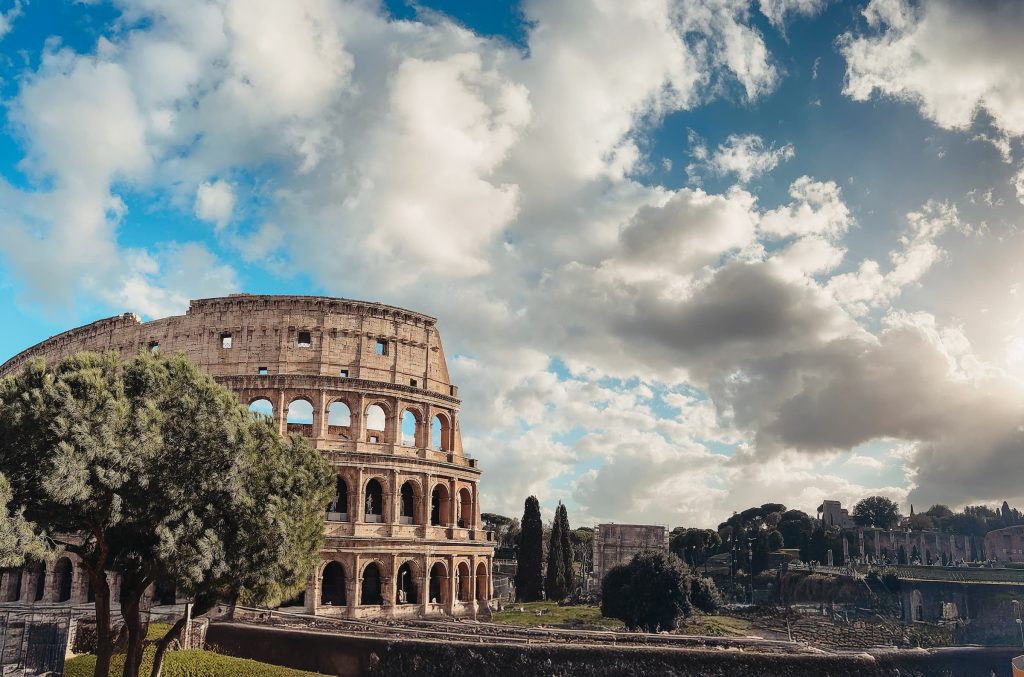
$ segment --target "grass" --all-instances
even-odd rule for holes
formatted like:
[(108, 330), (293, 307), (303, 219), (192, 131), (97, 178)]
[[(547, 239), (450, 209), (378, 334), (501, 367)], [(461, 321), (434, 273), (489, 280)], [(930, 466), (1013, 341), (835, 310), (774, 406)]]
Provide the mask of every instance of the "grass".
[(502, 611), (491, 614), (494, 622), (525, 627), (552, 627), (586, 629), (623, 629), (623, 624), (619, 619), (602, 617), (599, 607), (590, 605), (560, 606), (555, 602), (548, 601), (518, 603), (508, 606)]
[[(208, 651), (189, 650), (168, 652), (165, 657), (163, 673), (166, 677), (323, 677), (318, 673), (309, 672), (262, 663), (256, 661), (225, 656)], [(82, 655), (68, 660), (65, 665), (64, 677), (91, 677), (95, 671), (95, 655)], [(140, 674), (147, 675), (151, 672), (154, 649), (148, 648), (144, 654)], [(120, 674), (123, 668), (124, 654), (117, 654), (112, 657), (110, 675)]]
[(680, 624), (679, 632), (687, 634), (695, 634), (719, 637), (740, 637), (749, 635), (753, 632), (750, 620), (728, 616), (712, 615), (696, 615), (687, 619)]

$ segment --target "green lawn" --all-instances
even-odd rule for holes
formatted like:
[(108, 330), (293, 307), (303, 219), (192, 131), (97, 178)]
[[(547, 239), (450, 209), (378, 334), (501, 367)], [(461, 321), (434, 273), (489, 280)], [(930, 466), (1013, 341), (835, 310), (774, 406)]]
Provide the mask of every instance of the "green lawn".
[(533, 626), (562, 627), (566, 628), (623, 629), (623, 624), (620, 620), (602, 617), (599, 607), (586, 605), (570, 606), (558, 606), (557, 602), (542, 601), (526, 603), (517, 603), (507, 606), (503, 611), (494, 613), (491, 618), (495, 622), (527, 627)]
[[(271, 665), (250, 660), (224, 656), (208, 651), (189, 650), (168, 652), (165, 657), (163, 673), (166, 677), (323, 677), (317, 673), (309, 672)], [(82, 655), (69, 660), (65, 664), (64, 677), (92, 677), (95, 666), (95, 655)], [(147, 675), (151, 672), (154, 649), (148, 648), (144, 655), (140, 674)], [(110, 675), (119, 675), (123, 668), (124, 654), (116, 654), (112, 659)]]

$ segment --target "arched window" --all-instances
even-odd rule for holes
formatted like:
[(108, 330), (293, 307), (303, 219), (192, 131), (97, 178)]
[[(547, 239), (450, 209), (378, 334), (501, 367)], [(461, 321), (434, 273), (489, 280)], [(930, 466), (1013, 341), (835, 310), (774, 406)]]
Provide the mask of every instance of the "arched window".
[(402, 485), (400, 498), (401, 500), (400, 523), (405, 524), (414, 524), (415, 492), (412, 482), (406, 482)]
[(457, 595), (456, 599), (459, 601), (469, 601), (471, 593), (470, 580), (470, 571), (466, 562), (460, 562), (456, 569), (456, 587)]
[(366, 411), (367, 442), (383, 443), (385, 441), (386, 417), (384, 409), (380, 405), (374, 404), (368, 407)]
[(438, 414), (433, 417), (431, 424), (431, 434), (432, 446), (435, 450), (448, 451), (452, 450), (451, 435), (451, 427), (448, 418), (442, 414)]
[(267, 399), (261, 398), (252, 402), (248, 407), (250, 411), (269, 418), (273, 418), (273, 404)]
[(402, 415), (401, 428), (401, 443), (405, 446), (417, 446), (418, 442), (418, 422), (416, 414), (410, 410), (405, 410)]
[(22, 574), (22, 570), (18, 569), (12, 569), (8, 571), (8, 576), (11, 577), (11, 582), (9, 583), (7, 599), (4, 601), (12, 602), (16, 602), (20, 600), (21, 596)]
[(347, 484), (341, 476), (336, 476), (336, 482), (335, 495), (329, 503), (326, 512), (326, 521), (348, 521), (348, 493)]
[(361, 604), (366, 605), (379, 605), (383, 604), (382, 588), (381, 583), (382, 577), (380, 569), (377, 563), (371, 563), (366, 566), (363, 572), (361, 591)]
[(320, 604), (334, 606), (346, 606), (345, 574), (343, 566), (339, 562), (331, 561), (324, 568), (321, 583), (321, 595)]
[(70, 601), (72, 590), (72, 561), (67, 557), (59, 559), (54, 569), (56, 600), (58, 602), (65, 602)]
[(35, 586), (33, 600), (36, 601), (42, 601), (45, 593), (46, 571), (45, 565), (40, 565), (35, 570)]
[(459, 490), (459, 513), (457, 522), (457, 526), (464, 528), (471, 528), (473, 524), (473, 513), (471, 492), (466, 488)]
[(366, 522), (378, 523), (383, 522), (383, 491), (380, 482), (376, 479), (372, 479), (366, 484), (364, 513)]
[(351, 413), (350, 409), (346, 403), (341, 401), (334, 401), (329, 405), (328, 412), (328, 424), (329, 428), (336, 428), (349, 427), (351, 424)]
[(485, 600), (489, 599), (488, 590), (487, 565), (483, 562), (480, 562), (477, 567), (476, 578), (476, 584), (477, 588), (476, 597), (477, 600)]
[(429, 602), (435, 604), (444, 604), (447, 602), (448, 590), (448, 578), (445, 566), (440, 562), (436, 562), (430, 570), (429, 593)]
[(289, 404), (287, 414), (287, 420), (288, 424), (312, 425), (313, 421), (313, 408), (312, 404), (304, 399), (296, 399)]
[(406, 562), (399, 568), (396, 580), (396, 604), (415, 604), (418, 602), (416, 586), (416, 578), (412, 568), (410, 562)]
[(439, 484), (433, 489), (431, 497), (431, 525), (436, 526), (448, 526), (450, 522), (450, 502), (448, 490), (445, 485)]

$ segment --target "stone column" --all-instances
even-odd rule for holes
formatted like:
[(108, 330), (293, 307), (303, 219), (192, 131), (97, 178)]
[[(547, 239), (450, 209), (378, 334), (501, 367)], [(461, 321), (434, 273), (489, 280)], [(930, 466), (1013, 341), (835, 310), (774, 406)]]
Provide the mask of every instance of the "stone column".
[(432, 430), (433, 411), (431, 404), (424, 404), (424, 422), (423, 447), (427, 449), (433, 449)]
[(346, 580), (346, 584), (349, 588), (346, 594), (346, 601), (350, 611), (350, 615), (355, 616), (354, 611), (361, 603), (361, 591), (362, 573), (361, 569), (362, 563), (360, 556), (356, 555), (353, 559), (353, 564), (350, 577)]
[(388, 483), (391, 489), (391, 500), (387, 502), (389, 503), (391, 513), (389, 521), (391, 525), (397, 525), (400, 523), (401, 509), (401, 488), (399, 484), (398, 472), (395, 468), (388, 471)]
[(455, 602), (458, 596), (456, 567), (453, 554), (447, 556), (449, 583), (449, 594), (446, 603), (446, 610), (449, 615), (454, 615)]
[(72, 574), (72, 579), (71, 604), (83, 604), (88, 602), (88, 595), (89, 577), (88, 572), (81, 562), (73, 563)]
[(356, 479), (355, 496), (356, 502), (353, 513), (350, 513), (350, 521), (355, 522), (365, 522), (366, 518), (365, 503), (365, 480), (362, 467), (358, 467), (356, 474)]
[(355, 402), (359, 410), (351, 412), (353, 417), (351, 424), (352, 429), (355, 433), (355, 440), (359, 442), (365, 442), (367, 438), (366, 419), (365, 411), (366, 409), (366, 399), (364, 395), (360, 394)]
[(425, 527), (424, 536), (426, 532), (426, 528), (430, 526), (432, 494), (432, 476), (424, 472), (422, 476), (422, 484), (423, 488), (421, 500), (423, 518), (422, 523)]
[(16, 601), (30, 602), (34, 600), (34, 590), (35, 572), (27, 568), (23, 568), (21, 571), (21, 586), (19, 599)]
[(305, 599), (305, 611), (310, 614), (315, 614), (319, 605), (322, 586), (322, 570), (325, 564), (322, 558), (318, 565), (310, 575), (307, 584)]
[(318, 390), (314, 403), (313, 424), (313, 435), (314, 439), (325, 439), (327, 436), (327, 421), (326, 402), (327, 398), (324, 390)]
[(427, 614), (430, 602), (430, 571), (431, 565), (429, 556), (422, 557), (422, 565), (421, 569), (423, 573), (421, 580), (421, 597), (420, 601), (421, 611), (423, 615)]
[(449, 527), (455, 527), (457, 524), (457, 507), (459, 504), (457, 490), (457, 481), (454, 477), (449, 480)]
[(288, 403), (286, 400), (286, 395), (284, 391), (279, 391), (276, 397), (277, 401), (274, 406), (274, 418), (278, 429), (279, 435), (285, 435), (287, 431), (287, 409)]
[(389, 573), (382, 582), (384, 589), (383, 600), (386, 607), (393, 607), (397, 606), (398, 564), (398, 555), (393, 554), (390, 556), (389, 569)]

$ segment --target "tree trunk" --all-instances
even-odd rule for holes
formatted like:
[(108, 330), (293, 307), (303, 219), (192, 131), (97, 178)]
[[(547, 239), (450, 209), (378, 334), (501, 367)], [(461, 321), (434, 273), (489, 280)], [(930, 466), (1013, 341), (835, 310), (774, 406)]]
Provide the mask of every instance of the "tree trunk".
[(97, 641), (96, 654), (97, 658), (93, 677), (108, 677), (109, 673), (111, 657), (113, 653), (113, 639), (111, 631), (110, 590), (105, 573), (102, 568), (97, 572), (92, 569), (88, 571), (94, 593), (96, 622)]
[(141, 600), (145, 590), (145, 586), (122, 587), (121, 606), (121, 613), (124, 619), (128, 635), (123, 677), (138, 677), (142, 660), (145, 636), (140, 610)]
[(179, 637), (186, 624), (186, 618), (184, 617), (177, 621), (165, 635), (161, 638), (157, 644), (151, 673), (149, 677), (161, 677), (162, 666), (165, 653), (167, 648), (173, 640)]

